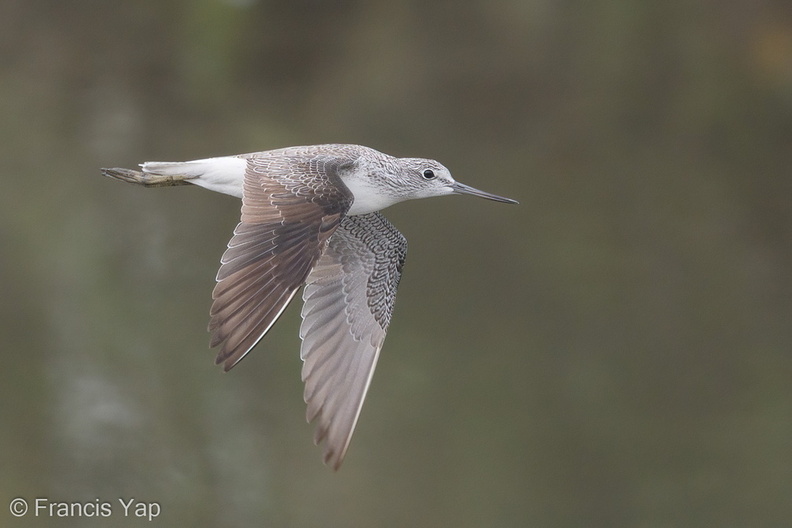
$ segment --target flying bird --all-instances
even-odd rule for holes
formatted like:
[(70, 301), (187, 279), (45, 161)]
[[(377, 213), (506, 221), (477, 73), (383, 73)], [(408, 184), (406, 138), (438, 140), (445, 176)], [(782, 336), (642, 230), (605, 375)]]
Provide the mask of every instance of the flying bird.
[(407, 242), (401, 233), (378, 211), (401, 201), (453, 194), (467, 194), (505, 203), (517, 201), (481, 191), (455, 181), (446, 167), (431, 159), (393, 157), (364, 146), (343, 144), (292, 147), (246, 154), (181, 162), (145, 162), (138, 171), (120, 168), (101, 169), (106, 177), (150, 187), (160, 187), (192, 184), (242, 199), (241, 218), (221, 259), (210, 312), (211, 346), (220, 348), (215, 361), (229, 371), (264, 337), (302, 285), (301, 359), (308, 422), (316, 421), (314, 443), (323, 443), (325, 463), (338, 470), (347, 452), (388, 328), (406, 256)]

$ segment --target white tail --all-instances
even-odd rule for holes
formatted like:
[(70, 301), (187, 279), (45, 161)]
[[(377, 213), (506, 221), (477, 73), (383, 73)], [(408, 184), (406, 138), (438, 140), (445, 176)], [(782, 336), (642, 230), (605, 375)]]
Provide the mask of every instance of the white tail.
[(218, 157), (184, 162), (146, 162), (140, 165), (144, 173), (163, 176), (179, 177), (184, 180), (207, 189), (241, 198), (242, 194), (244, 176), (247, 163), (245, 159), (234, 157)]

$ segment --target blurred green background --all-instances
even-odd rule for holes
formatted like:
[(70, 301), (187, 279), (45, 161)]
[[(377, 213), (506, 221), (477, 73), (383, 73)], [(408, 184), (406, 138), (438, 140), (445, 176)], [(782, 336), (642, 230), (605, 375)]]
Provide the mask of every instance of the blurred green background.
[[(13, 518), (6, 505), (15, 497), (85, 502), (130, 498), (161, 503), (160, 526), (597, 527), (789, 526), (792, 510), (792, 7), (788, 1), (748, 0), (670, 2), (506, 0), (436, 1), (92, 0), (0, 3), (0, 149), (3, 189), (0, 193), (0, 319), (4, 365), (0, 373), (0, 526), (93, 526), (95, 519)], [(101, 178), (99, 166), (132, 166), (146, 160), (183, 160), (323, 142), (361, 143), (395, 155), (437, 158), (463, 183), (522, 201), (517, 207), (457, 196), (400, 204), (385, 212), (411, 243), (392, 328), (345, 464), (337, 474), (324, 467), (304, 416), (298, 351), (299, 303), (295, 303), (251, 356), (227, 375), (213, 365), (206, 327), (214, 274), (239, 214), (238, 200), (196, 188), (144, 189)], [(115, 505), (109, 526), (143, 526)]]

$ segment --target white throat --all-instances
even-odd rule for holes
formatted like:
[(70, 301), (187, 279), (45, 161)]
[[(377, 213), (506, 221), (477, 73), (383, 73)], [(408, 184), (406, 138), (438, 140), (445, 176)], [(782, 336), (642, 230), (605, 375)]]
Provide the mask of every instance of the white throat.
[(387, 192), (389, 189), (380, 185), (375, 184), (368, 175), (355, 172), (342, 175), (342, 180), (349, 189), (353, 195), (354, 200), (348, 214), (353, 215), (365, 214), (381, 210), (400, 201), (398, 198)]

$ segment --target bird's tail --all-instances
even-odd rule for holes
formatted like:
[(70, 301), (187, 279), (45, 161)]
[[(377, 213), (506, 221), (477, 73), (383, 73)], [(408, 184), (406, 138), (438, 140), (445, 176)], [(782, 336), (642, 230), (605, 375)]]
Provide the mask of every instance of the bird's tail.
[(232, 156), (211, 158), (182, 162), (146, 162), (141, 165), (141, 171), (120, 168), (102, 169), (103, 174), (111, 178), (148, 187), (162, 187), (192, 184), (215, 191), (241, 198), (243, 193), (243, 184), (247, 161), (239, 157)]
[(183, 185), (190, 184), (189, 179), (195, 177), (178, 168), (187, 164), (183, 163), (159, 162), (147, 162), (142, 165), (143, 171), (121, 168), (105, 168), (101, 169), (102, 174), (107, 177), (129, 183), (132, 183), (149, 187), (161, 187)]

